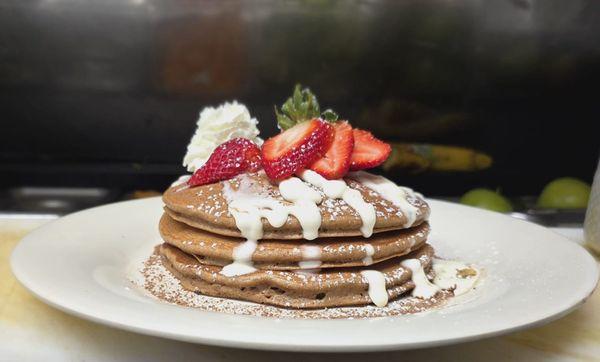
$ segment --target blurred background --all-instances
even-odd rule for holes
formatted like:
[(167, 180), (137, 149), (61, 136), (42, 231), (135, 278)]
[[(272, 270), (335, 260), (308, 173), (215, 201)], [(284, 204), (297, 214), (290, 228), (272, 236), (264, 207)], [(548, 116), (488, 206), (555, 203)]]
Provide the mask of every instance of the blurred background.
[[(294, 1), (90, 0), (12, 0), (0, 2), (0, 211), (66, 212), (104, 202), (161, 191), (186, 170), (180, 165), (202, 107), (236, 99), (246, 104), (258, 121), (264, 139), (277, 132), (273, 106), (282, 104), (298, 81), (314, 90), (323, 108), (332, 108), (357, 127), (371, 129), (375, 135), (395, 145), (394, 157), (378, 172), (433, 197), (458, 197), (474, 187), (486, 187), (518, 200), (537, 197), (549, 181), (566, 175), (591, 183), (600, 149), (598, 86), (600, 79), (600, 2), (592, 0), (375, 0), (353, 1), (313, 0)], [(468, 147), (468, 151), (444, 146)]]

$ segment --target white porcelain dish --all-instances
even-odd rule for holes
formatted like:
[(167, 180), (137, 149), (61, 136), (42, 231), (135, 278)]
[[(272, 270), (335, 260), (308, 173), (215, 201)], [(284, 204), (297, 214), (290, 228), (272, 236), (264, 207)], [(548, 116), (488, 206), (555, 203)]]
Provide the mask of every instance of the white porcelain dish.
[(382, 318), (345, 320), (309, 320), (264, 318), (210, 312), (165, 304), (142, 294), (129, 283), (141, 261), (151, 253), (153, 246), (161, 241), (156, 227), (163, 208), (160, 198), (112, 204), (79, 212), (54, 221), (28, 235), (16, 247), (11, 258), (12, 270), (19, 281), (34, 294), (47, 303), (72, 314), (107, 325), (141, 333), (203, 344), (270, 350), (305, 351), (369, 351), (419, 348), (453, 343), (497, 335), (538, 325), (560, 317), (582, 304), (592, 292), (598, 282), (598, 266), (593, 257), (579, 245), (545, 228), (500, 214), (440, 201), (430, 200), (432, 211), (431, 223), (433, 230), (430, 240), (440, 256), (471, 262), (483, 267), (485, 276), (478, 290), (462, 302), (436, 310), (414, 315)]

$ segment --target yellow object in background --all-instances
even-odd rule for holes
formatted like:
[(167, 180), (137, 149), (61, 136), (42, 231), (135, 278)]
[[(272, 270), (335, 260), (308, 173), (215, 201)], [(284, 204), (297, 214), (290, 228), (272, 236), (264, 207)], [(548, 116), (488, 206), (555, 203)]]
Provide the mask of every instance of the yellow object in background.
[(383, 165), (383, 168), (387, 171), (398, 168), (405, 169), (411, 169), (417, 172), (428, 171), (460, 171), (465, 172), (482, 170), (489, 168), (492, 164), (492, 157), (484, 153), (472, 149), (461, 147), (441, 145), (401, 143), (391, 143), (392, 149), (392, 153)]

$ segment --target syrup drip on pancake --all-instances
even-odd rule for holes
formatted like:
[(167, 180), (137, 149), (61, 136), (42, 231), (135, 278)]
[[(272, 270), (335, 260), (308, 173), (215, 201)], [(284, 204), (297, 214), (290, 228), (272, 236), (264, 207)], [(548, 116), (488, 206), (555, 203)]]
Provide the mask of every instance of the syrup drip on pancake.
[(281, 227), (287, 219), (287, 212), (285, 212), (285, 206), (273, 199), (256, 195), (251, 189), (251, 184), (247, 178), (243, 177), (240, 182), (239, 188), (235, 191), (231, 188), (229, 183), (225, 183), (223, 193), (227, 200), (230, 213), (232, 214), (241, 233), (247, 240), (241, 245), (235, 248), (233, 252), (233, 258), (234, 262), (226, 266), (222, 269), (221, 274), (228, 276), (236, 276), (250, 273), (256, 270), (253, 266), (252, 261), (252, 255), (257, 246), (257, 242), (263, 235), (262, 222), (262, 218), (266, 218), (274, 227)]
[(367, 244), (364, 246), (366, 255), (362, 260), (365, 265), (371, 265), (373, 262), (373, 255), (375, 254), (375, 250), (373, 246), (371, 244)]
[(362, 235), (366, 238), (372, 235), (376, 219), (376, 214), (373, 205), (365, 202), (360, 192), (347, 186), (343, 180), (328, 180), (312, 170), (304, 170), (299, 175), (303, 180), (321, 189), (327, 197), (334, 199), (342, 199), (359, 214), (362, 221), (361, 231)]
[[(233, 256), (234, 262), (224, 267), (222, 274), (232, 276), (250, 273), (256, 270), (252, 265), (252, 254), (256, 248), (257, 241), (263, 237), (262, 218), (266, 218), (273, 227), (282, 227), (289, 215), (295, 216), (302, 226), (303, 237), (308, 240), (312, 240), (318, 237), (318, 230), (321, 224), (321, 215), (317, 205), (322, 202), (322, 195), (295, 176), (279, 182), (279, 190), (282, 197), (292, 204), (286, 205), (272, 198), (256, 193), (247, 177), (241, 176), (238, 190), (233, 190), (228, 182), (224, 184), (223, 194), (228, 201), (228, 208), (235, 220), (238, 228), (247, 241), (235, 250)], [(376, 218), (374, 206), (365, 202), (360, 192), (347, 186), (343, 180), (328, 180), (313, 171), (307, 170), (301, 173), (301, 177), (307, 182), (322, 189), (324, 194), (331, 198), (341, 198), (358, 213), (362, 221), (361, 231), (364, 237), (372, 236)], [(301, 268), (312, 269), (318, 268), (322, 264), (318, 258), (310, 257), (305, 261), (301, 262)]]
[(410, 188), (399, 186), (386, 178), (381, 176), (375, 175), (362, 171), (349, 173), (348, 176), (381, 195), (385, 199), (393, 203), (406, 216), (407, 220), (405, 227), (412, 226), (417, 217), (417, 208), (408, 201), (409, 198), (414, 199), (418, 197), (416, 196), (422, 197), (422, 195), (416, 193)]
[(315, 190), (303, 183), (299, 178), (292, 177), (279, 183), (279, 190), (281, 195), (285, 200), (294, 203), (289, 208), (289, 213), (295, 216), (302, 227), (304, 239), (313, 240), (318, 237), (318, 230), (321, 224), (321, 215), (317, 205), (321, 203), (322, 199), (321, 195)]
[(241, 245), (233, 250), (233, 258), (235, 262), (225, 266), (222, 268), (221, 273), (226, 276), (233, 276), (247, 274), (257, 270), (252, 265), (252, 256), (257, 246), (257, 242), (249, 239)]
[(383, 307), (387, 305), (388, 301), (388, 295), (386, 287), (385, 277), (383, 273), (375, 270), (365, 270), (360, 272), (368, 284), (368, 290), (369, 296), (374, 304), (379, 307)]
[[(432, 283), (427, 277), (421, 263), (418, 259), (407, 259), (400, 263), (401, 266), (411, 271), (411, 280), (415, 286), (411, 293), (412, 296), (423, 299), (431, 298), (439, 292), (443, 290), (452, 290), (454, 296), (465, 294), (474, 288), (480, 276), (480, 272), (476, 268), (460, 262), (451, 260), (433, 259), (432, 266), (435, 276)], [(385, 275), (377, 270), (365, 270), (360, 273), (368, 284), (368, 290), (369, 296), (374, 304), (380, 307), (386, 306), (388, 299), (388, 295), (385, 280)]]
[(427, 299), (432, 297), (442, 289), (440, 287), (430, 282), (425, 273), (422, 266), (421, 262), (417, 259), (408, 259), (401, 262), (401, 266), (402, 266), (410, 270), (412, 274), (411, 279), (415, 285), (414, 289), (412, 291), (411, 296)]
[(301, 247), (302, 255), (304, 260), (298, 263), (301, 269), (318, 269), (322, 263), (320, 259), (321, 257), (321, 247), (314, 245), (302, 245)]
[[(295, 216), (301, 224), (304, 238), (310, 241), (318, 237), (318, 230), (321, 224), (321, 217), (318, 206), (322, 201), (321, 194), (307, 185), (307, 183), (321, 189), (326, 196), (333, 199), (342, 199), (360, 215), (362, 221), (361, 232), (365, 238), (372, 235), (376, 217), (373, 205), (365, 202), (360, 192), (351, 188), (342, 180), (328, 180), (310, 169), (300, 172), (300, 178), (292, 177), (280, 182), (279, 188), (282, 198), (292, 204), (285, 204), (271, 197), (256, 192), (252, 187), (251, 181), (246, 177), (242, 176), (237, 190), (233, 190), (228, 182), (224, 184), (223, 194), (228, 201), (229, 210), (236, 222), (236, 226), (247, 240), (233, 251), (233, 263), (224, 266), (220, 273), (227, 276), (235, 276), (255, 272), (252, 261), (252, 256), (257, 246), (257, 241), (263, 237), (262, 218), (266, 218), (273, 227), (280, 227), (284, 225), (289, 215)], [(407, 217), (407, 227), (415, 222), (418, 210), (407, 199), (418, 197), (411, 189), (400, 187), (385, 178), (362, 172), (352, 173), (352, 178), (376, 192), (399, 208)], [(443, 288), (429, 281), (419, 260), (410, 259), (402, 262), (402, 266), (411, 271), (411, 279), (415, 285), (411, 296), (427, 299), (432, 297)], [(365, 270), (360, 273), (368, 284), (368, 293), (374, 304), (381, 307), (387, 305), (388, 297), (384, 274), (375, 270)], [(321, 248), (315, 245), (301, 245), (303, 260), (298, 265), (303, 269), (318, 269), (321, 265)], [(364, 265), (373, 264), (374, 247), (367, 243), (365, 250)], [(452, 282), (449, 278), (440, 281), (446, 285)]]
[[(302, 226), (304, 238), (310, 240), (317, 238), (321, 220), (320, 212), (317, 206), (322, 200), (321, 196), (318, 192), (304, 184), (300, 179), (293, 177), (283, 181), (279, 185), (280, 193), (285, 200), (293, 204), (287, 205), (265, 195), (258, 194), (247, 177), (241, 176), (238, 190), (233, 190), (229, 183), (225, 183), (223, 193), (228, 202), (228, 208), (235, 220), (238, 228), (247, 241), (233, 251), (233, 263), (226, 266), (221, 271), (222, 275), (233, 276), (247, 274), (256, 270), (252, 265), (252, 255), (257, 246), (257, 241), (263, 237), (262, 218), (266, 218), (273, 227), (282, 227), (290, 214), (296, 217)], [(312, 269), (320, 267), (314, 261), (305, 268)]]

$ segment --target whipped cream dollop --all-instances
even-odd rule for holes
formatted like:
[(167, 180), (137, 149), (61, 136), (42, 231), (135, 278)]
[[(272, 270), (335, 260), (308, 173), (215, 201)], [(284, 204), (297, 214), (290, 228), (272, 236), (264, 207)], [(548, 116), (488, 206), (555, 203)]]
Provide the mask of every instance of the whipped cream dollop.
[(239, 137), (246, 138), (261, 146), (263, 140), (258, 137), (259, 131), (257, 127), (258, 121), (254, 118), (252, 118), (246, 106), (233, 100), (231, 103), (227, 102), (215, 108), (211, 107), (207, 107), (203, 109), (197, 122), (197, 128), (187, 148), (187, 152), (183, 160), (183, 166), (187, 167), (188, 171), (193, 173), (206, 162), (216, 147), (225, 142), (231, 139)]

